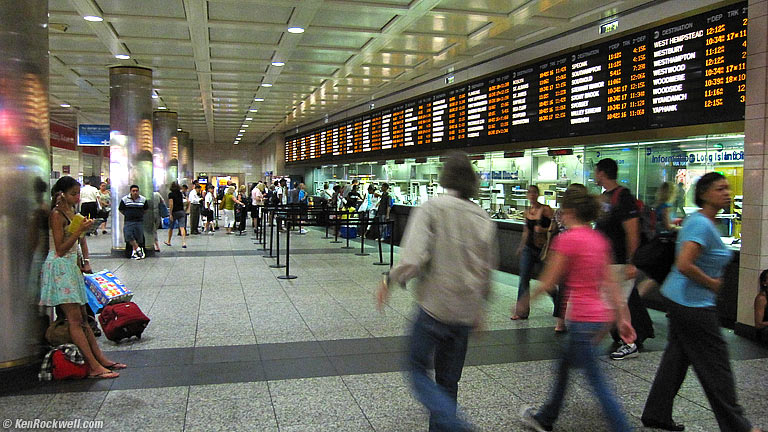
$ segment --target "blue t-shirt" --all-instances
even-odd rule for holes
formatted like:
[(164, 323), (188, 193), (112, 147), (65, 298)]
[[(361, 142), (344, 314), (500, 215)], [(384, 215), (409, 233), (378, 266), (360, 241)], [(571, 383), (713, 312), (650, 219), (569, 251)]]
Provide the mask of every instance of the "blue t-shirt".
[(307, 195), (305, 191), (304, 190), (300, 190), (299, 193), (299, 203), (306, 203), (307, 201)]
[[(676, 257), (680, 252), (682, 245), (686, 242), (692, 241), (702, 246), (701, 253), (694, 263), (707, 275), (713, 278), (721, 278), (726, 267), (732, 259), (733, 252), (726, 247), (720, 238), (720, 235), (713, 223), (705, 216), (697, 212), (688, 217), (684, 222), (676, 243)], [(711, 307), (716, 305), (717, 294), (680, 273), (674, 265), (661, 287), (661, 291), (664, 296), (681, 305), (689, 307)]]

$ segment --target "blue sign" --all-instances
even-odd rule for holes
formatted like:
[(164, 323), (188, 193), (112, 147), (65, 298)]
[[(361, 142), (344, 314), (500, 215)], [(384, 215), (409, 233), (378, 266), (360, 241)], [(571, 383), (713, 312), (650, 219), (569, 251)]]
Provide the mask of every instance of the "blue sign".
[(78, 130), (78, 145), (83, 146), (109, 146), (110, 142), (110, 125), (86, 124), (80, 124)]

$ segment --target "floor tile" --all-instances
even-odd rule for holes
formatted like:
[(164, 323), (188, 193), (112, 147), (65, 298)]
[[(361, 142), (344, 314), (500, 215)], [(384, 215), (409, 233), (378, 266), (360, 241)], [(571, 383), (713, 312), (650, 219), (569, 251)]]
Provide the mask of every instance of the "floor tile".
[(325, 392), (317, 394), (303, 394), (279, 395), (272, 398), (279, 427), (315, 423), (321, 418), (329, 422), (364, 420), (365, 416), (348, 390), (343, 392)]
[(266, 431), (277, 430), (277, 423), (272, 405), (268, 399), (221, 399), (219, 400), (190, 401), (186, 408), (185, 431)]

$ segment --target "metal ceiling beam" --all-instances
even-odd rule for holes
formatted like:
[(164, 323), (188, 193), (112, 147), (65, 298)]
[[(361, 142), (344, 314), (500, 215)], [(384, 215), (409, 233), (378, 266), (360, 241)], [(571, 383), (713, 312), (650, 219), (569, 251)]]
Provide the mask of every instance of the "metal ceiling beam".
[[(322, 87), (317, 90), (300, 104), (281, 124), (285, 124), (302, 115), (303, 111), (307, 109), (313, 100), (320, 100), (323, 94), (331, 92), (335, 84), (356, 72), (356, 69), (364, 63), (372, 60), (372, 56), (387, 45), (390, 41), (398, 37), (405, 31), (439, 4), (441, 0), (413, 0), (403, 15), (398, 15), (386, 25), (376, 37), (363, 46), (359, 53), (355, 55), (346, 62), (345, 66), (337, 71), (332, 78), (326, 81)], [(271, 131), (277, 131), (281, 125), (276, 125)]]
[[(128, 54), (130, 53), (126, 46), (120, 41), (118, 36), (113, 27), (107, 21), (93, 22), (88, 21), (89, 26), (113, 56), (119, 54)], [(104, 16), (103, 12), (93, 0), (70, 0), (70, 2), (80, 16)]]
[(195, 66), (198, 73), (198, 78), (202, 104), (205, 115), (209, 144), (215, 144), (215, 133), (212, 102), (212, 93), (210, 52), (207, 7), (206, 0), (183, 0), (184, 9), (186, 14), (186, 22), (189, 28), (189, 32), (194, 54)]
[[(276, 51), (275, 51), (271, 61), (275, 61), (290, 62), (292, 53), (296, 48), (301, 40), (303, 34), (292, 34), (287, 32), (287, 27), (301, 27), (306, 29), (310, 27), (317, 13), (323, 5), (323, 0), (303, 0), (300, 5), (295, 8), (287, 24), (282, 29), (283, 33)], [(276, 83), (283, 70), (283, 66), (275, 66), (270, 64), (262, 81), (264, 83)], [(255, 93), (254, 98), (262, 98), (266, 100), (272, 88), (260, 86)], [(261, 103), (254, 101), (252, 107), (259, 108)]]

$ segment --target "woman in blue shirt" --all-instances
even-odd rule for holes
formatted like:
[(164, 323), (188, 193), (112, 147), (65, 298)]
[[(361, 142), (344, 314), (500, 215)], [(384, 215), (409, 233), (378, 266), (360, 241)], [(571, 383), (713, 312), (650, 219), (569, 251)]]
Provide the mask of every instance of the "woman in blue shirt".
[(716, 216), (719, 211), (730, 206), (732, 192), (724, 175), (712, 172), (702, 176), (695, 187), (695, 202), (702, 210), (689, 216), (684, 223), (677, 240), (675, 265), (662, 285), (661, 292), (667, 299), (669, 322), (668, 343), (656, 374), (641, 420), (644, 426), (681, 432), (685, 427), (672, 421), (673, 401), (686, 375), (688, 368), (691, 364), (703, 388), (722, 431), (744, 432), (757, 431), (745, 417), (743, 409), (737, 402), (734, 380), (729, 361), (728, 347), (721, 334), (716, 305), (717, 296), (722, 286), (722, 277), (726, 267), (732, 258), (732, 252), (724, 245), (716, 228)]

